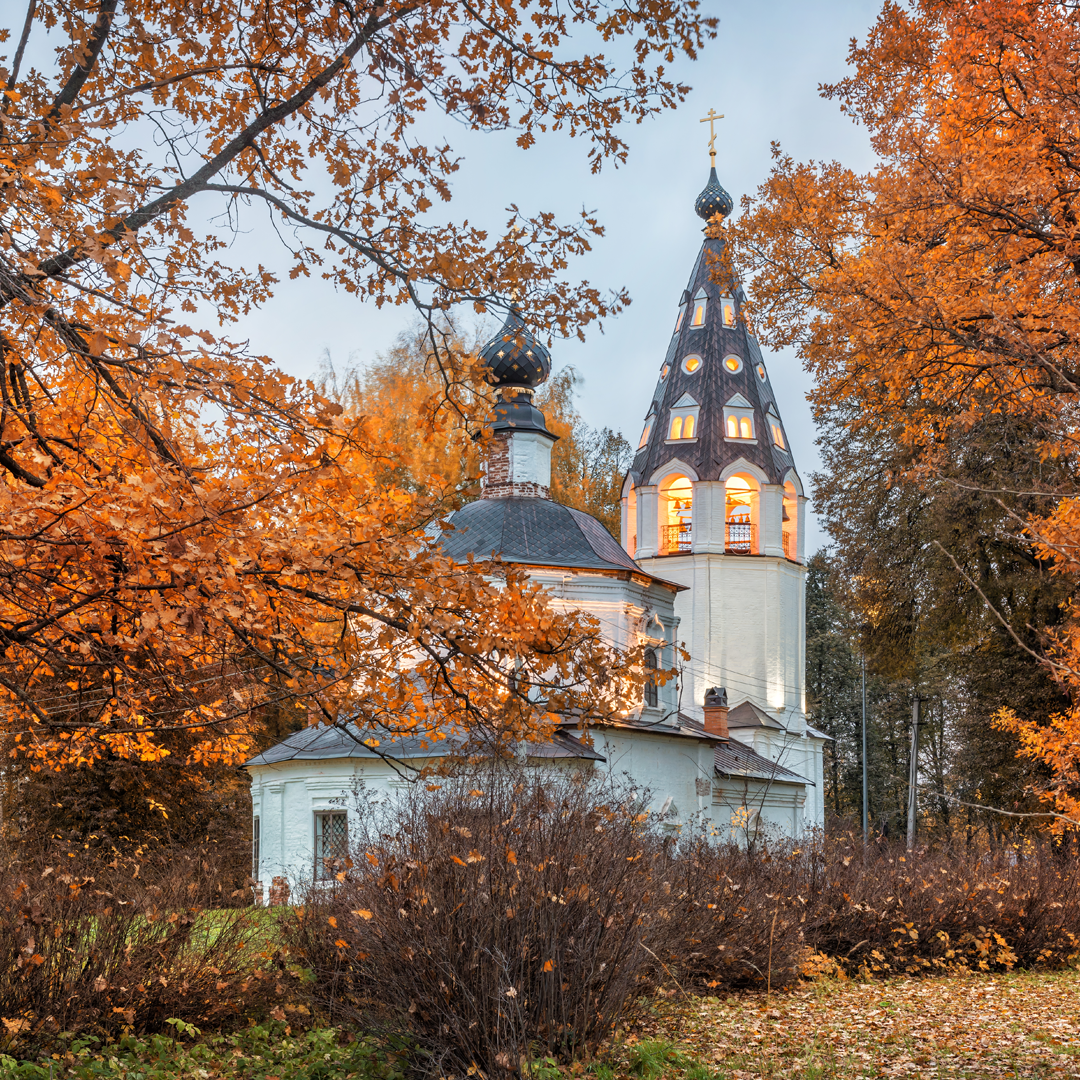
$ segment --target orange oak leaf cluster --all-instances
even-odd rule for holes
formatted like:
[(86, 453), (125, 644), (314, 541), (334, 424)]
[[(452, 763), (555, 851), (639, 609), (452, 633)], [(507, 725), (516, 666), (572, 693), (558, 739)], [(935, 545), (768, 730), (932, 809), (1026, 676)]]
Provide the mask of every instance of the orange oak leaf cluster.
[[(837, 162), (799, 164), (776, 148), (774, 170), (755, 198), (744, 200), (744, 215), (726, 230), (742, 269), (754, 274), (754, 322), (773, 345), (795, 345), (815, 378), (814, 405), (820, 412), (844, 401), (851, 436), (886, 431), (910, 447), (911, 482), (938, 476), (964, 434), (997, 415), (1023, 417), (1029, 438), (1022, 450), (1031, 460), (1027, 492), (986, 492), (987, 496), (1042, 494), (1044, 511), (1014, 520), (1042, 558), (1080, 585), (1080, 507), (1073, 485), (1050, 484), (1039, 464), (1054, 461), (1056, 475), (1075, 475), (1080, 346), (1080, 14), (1074, 7), (1023, 0), (916, 0), (910, 6), (887, 2), (864, 43), (851, 45), (852, 76), (823, 90), (868, 131), (880, 164), (863, 176)], [(1080, 821), (1080, 707), (1041, 725), (1009, 711), (1009, 686), (1003, 685), (997, 722), (1020, 735), (1022, 752), (1052, 765), (1055, 780), (1042, 794), (1067, 818)], [(1047, 642), (1046, 659), (1075, 696), (1080, 699), (1080, 611), (1072, 612), (1073, 628)]]
[[(451, 564), (437, 553), (426, 531), (438, 509), (425, 494), (387, 480), (386, 465), (409, 448), (372, 437), (370, 427), (231, 341), (223, 328), (273, 295), (275, 273), (231, 264), (225, 251), (238, 228), (275, 228), (286, 240), (291, 276), (317, 274), (368, 303), (412, 305), (425, 319), (449, 389), (459, 384), (461, 366), (439, 330), (457, 303), (483, 310), (515, 294), (545, 328), (567, 334), (621, 308), (626, 298), (565, 280), (566, 263), (602, 231), (591, 216), (569, 224), (512, 210), (503, 236), (429, 214), (434, 202), (449, 200), (457, 160), (450, 145), (423, 145), (416, 121), (433, 108), (475, 131), (514, 128), (523, 147), (547, 130), (564, 130), (585, 140), (594, 170), (626, 154), (617, 126), (675, 105), (687, 92), (665, 74), (677, 54), (694, 55), (715, 28), (693, 0), (663, 0), (643, 6), (449, 1), (359, 3), (308, 0), (250, 8), (233, 0), (33, 0), (7, 31), (0, 87), (0, 728), (8, 749), (56, 767), (92, 760), (106, 751), (155, 760), (162, 730), (194, 732), (192, 759), (233, 761), (246, 755), (259, 707), (293, 701), (316, 720), (348, 716), (392, 731), (458, 724), (516, 738), (542, 725), (546, 707), (614, 708), (633, 676), (632, 659), (611, 654), (588, 619), (554, 614), (519, 574)], [(580, 35), (630, 54), (627, 61), (581, 50)], [(217, 211), (219, 226), (207, 234), (195, 222)]]

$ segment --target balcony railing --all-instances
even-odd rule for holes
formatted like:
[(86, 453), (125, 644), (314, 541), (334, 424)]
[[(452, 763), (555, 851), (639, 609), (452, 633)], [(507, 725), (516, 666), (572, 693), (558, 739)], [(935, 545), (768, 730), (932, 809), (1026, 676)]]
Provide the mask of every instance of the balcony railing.
[(682, 523), (663, 527), (664, 554), (670, 554), (691, 551), (692, 541), (691, 537), (692, 527), (691, 523)]
[(730, 554), (751, 554), (755, 552), (757, 545), (757, 526), (748, 522), (727, 521), (725, 525), (725, 553)]

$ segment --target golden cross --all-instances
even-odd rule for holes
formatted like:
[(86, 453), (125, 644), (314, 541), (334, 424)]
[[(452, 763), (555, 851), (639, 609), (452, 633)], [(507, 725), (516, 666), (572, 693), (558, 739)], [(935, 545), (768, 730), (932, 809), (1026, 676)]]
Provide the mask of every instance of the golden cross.
[(709, 149), (711, 164), (715, 168), (715, 159), (716, 155), (715, 146), (715, 120), (724, 118), (724, 114), (716, 114), (714, 109), (710, 108), (710, 110), (706, 117), (701, 119), (700, 122), (710, 122), (710, 132)]

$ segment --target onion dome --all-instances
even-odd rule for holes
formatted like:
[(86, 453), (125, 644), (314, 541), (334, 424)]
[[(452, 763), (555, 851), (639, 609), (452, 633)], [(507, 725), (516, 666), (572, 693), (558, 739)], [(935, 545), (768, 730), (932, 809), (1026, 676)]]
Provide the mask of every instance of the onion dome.
[(726, 218), (733, 210), (733, 200), (731, 196), (719, 183), (715, 168), (711, 168), (709, 181), (695, 202), (695, 211), (699, 217), (707, 221), (718, 213)]
[(536, 388), (548, 378), (551, 368), (550, 353), (527, 328), (521, 315), (516, 308), (512, 308), (502, 328), (481, 350), (480, 357), (488, 371), (487, 379), (492, 385), (509, 387)]

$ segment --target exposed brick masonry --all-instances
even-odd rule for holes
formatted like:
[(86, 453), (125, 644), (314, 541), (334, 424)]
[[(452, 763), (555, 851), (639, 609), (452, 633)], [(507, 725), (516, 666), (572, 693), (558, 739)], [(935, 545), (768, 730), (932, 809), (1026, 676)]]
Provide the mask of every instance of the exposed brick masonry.
[(716, 706), (706, 705), (703, 710), (704, 716), (704, 726), (707, 732), (725, 739), (729, 739), (728, 718), (729, 706)]
[(516, 482), (512, 480), (512, 460), (511, 441), (514, 433), (510, 431), (503, 431), (495, 434), (487, 443), (481, 488), (481, 497), (491, 499), (513, 497), (528, 497), (550, 499), (550, 487), (532, 482)]

